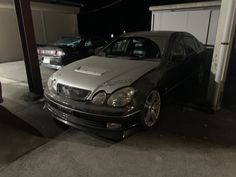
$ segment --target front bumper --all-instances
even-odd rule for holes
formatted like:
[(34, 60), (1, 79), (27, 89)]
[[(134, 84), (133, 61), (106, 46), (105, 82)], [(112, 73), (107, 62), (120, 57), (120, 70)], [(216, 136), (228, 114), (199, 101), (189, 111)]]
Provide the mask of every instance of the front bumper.
[[(126, 114), (125, 116), (120, 114), (120, 110), (115, 113), (114, 111), (109, 113), (108, 114), (107, 110), (105, 114), (91, 112), (93, 107), (94, 106), (87, 105), (86, 107), (87, 111), (83, 110), (76, 109), (55, 100), (49, 96), (45, 94), (45, 107), (49, 110), (53, 117), (62, 122), (68, 125), (84, 130), (88, 130), (98, 135), (113, 139), (122, 139), (132, 133), (138, 125), (139, 121), (140, 111), (132, 112), (134, 113)], [(87, 104), (85, 103), (79, 103), (82, 104)]]
[(63, 66), (62, 63), (62, 59), (61, 57), (57, 57), (45, 56), (40, 55), (39, 57), (40, 63), (41, 65), (52, 69), (57, 69), (57, 70), (61, 68)]
[(47, 67), (49, 68), (58, 70), (59, 69), (63, 67), (61, 65), (57, 65), (49, 64), (41, 63), (42, 66)]

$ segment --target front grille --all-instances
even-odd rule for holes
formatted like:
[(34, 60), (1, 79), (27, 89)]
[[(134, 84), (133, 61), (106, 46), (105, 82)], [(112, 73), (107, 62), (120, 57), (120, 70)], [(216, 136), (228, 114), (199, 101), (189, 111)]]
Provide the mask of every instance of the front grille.
[(83, 89), (77, 88), (72, 87), (60, 84), (58, 84), (58, 94), (63, 97), (69, 98), (73, 100), (83, 101), (87, 99), (86, 98), (90, 95), (91, 91)]

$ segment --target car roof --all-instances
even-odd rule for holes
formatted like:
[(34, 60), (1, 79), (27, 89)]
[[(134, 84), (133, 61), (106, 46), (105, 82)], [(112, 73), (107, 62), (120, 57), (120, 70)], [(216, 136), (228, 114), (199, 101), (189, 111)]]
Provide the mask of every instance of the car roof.
[(178, 33), (183, 33), (180, 31), (138, 31), (140, 32), (135, 32), (127, 33), (121, 36), (122, 37), (141, 37), (146, 38), (151, 40), (157, 44), (162, 54), (163, 54), (164, 51), (169, 40), (171, 36)]
[(167, 38), (171, 36), (172, 34), (177, 33), (181, 33), (181, 31), (139, 31), (137, 32), (133, 32), (127, 33), (122, 36), (127, 37), (132, 37), (136, 36), (141, 37), (145, 37), (149, 38), (158, 36), (163, 37), (167, 37)]

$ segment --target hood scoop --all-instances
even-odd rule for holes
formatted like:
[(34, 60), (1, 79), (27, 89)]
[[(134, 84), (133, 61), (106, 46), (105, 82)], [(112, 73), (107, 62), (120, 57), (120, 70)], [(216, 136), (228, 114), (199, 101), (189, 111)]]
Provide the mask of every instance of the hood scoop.
[(87, 66), (81, 66), (73, 71), (84, 74), (97, 76), (101, 76), (108, 71), (102, 68), (93, 67)]

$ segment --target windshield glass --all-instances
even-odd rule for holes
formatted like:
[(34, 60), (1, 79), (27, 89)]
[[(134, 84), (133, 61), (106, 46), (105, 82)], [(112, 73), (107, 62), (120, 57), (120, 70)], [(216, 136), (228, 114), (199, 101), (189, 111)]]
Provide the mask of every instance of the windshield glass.
[(81, 44), (82, 39), (78, 37), (63, 37), (61, 38), (55, 42), (54, 41), (54, 45), (60, 45), (73, 46)]
[(131, 59), (148, 59), (159, 58), (161, 57), (161, 53), (159, 48), (158, 45), (154, 42), (146, 38), (136, 37), (120, 37), (115, 41), (111, 43), (111, 44), (98, 54), (99, 55), (110, 57), (128, 57)]

